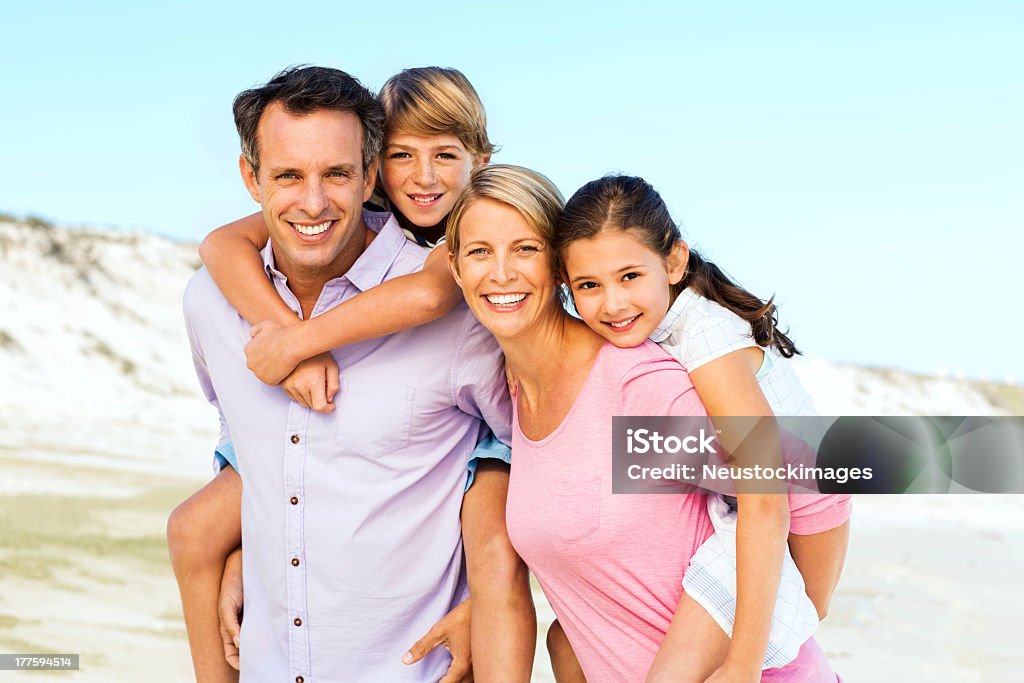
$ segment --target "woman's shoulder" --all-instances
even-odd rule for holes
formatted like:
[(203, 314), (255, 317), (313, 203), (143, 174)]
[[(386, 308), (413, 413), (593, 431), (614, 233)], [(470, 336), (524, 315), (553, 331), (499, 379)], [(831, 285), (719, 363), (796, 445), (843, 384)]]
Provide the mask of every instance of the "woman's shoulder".
[(621, 414), (663, 414), (660, 408), (670, 406), (682, 396), (694, 391), (689, 377), (682, 365), (656, 344), (648, 340), (639, 346), (628, 348), (618, 348), (608, 342), (602, 347), (594, 368), (596, 381), (591, 384), (591, 389), (609, 395), (617, 395)]

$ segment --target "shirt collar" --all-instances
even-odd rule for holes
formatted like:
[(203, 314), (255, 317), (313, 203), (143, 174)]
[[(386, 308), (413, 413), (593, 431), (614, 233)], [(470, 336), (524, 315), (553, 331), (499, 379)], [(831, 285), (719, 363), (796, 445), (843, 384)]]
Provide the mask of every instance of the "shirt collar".
[[(346, 279), (363, 292), (381, 283), (406, 242), (405, 237), (392, 213), (368, 211), (364, 210), (362, 216), (367, 228), (378, 234), (344, 275), (327, 282), (325, 286)], [(261, 252), (266, 273), (271, 279), (287, 283), (287, 277), (277, 269), (271, 243), (269, 241)]]
[(649, 337), (650, 340), (656, 343), (664, 342), (672, 333), (677, 327), (676, 323), (683, 314), (698, 301), (699, 295), (690, 288), (685, 288), (677, 297), (670, 307), (662, 320)]

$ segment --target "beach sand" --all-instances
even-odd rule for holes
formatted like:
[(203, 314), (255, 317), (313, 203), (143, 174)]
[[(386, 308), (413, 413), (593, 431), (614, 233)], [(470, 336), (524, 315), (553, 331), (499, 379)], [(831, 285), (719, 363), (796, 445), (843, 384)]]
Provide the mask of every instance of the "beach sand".
[[(0, 653), (80, 653), (80, 672), (0, 672), (0, 680), (65, 681), (189, 681), (192, 675), (176, 587), (167, 557), (163, 530), (169, 511), (203, 482), (194, 478), (76, 463), (73, 456), (46, 462), (9, 448), (0, 451), (0, 530)], [(856, 500), (850, 556), (830, 614), (817, 637), (846, 681), (1015, 681), (1024, 662), (1015, 639), (1024, 629), (1017, 578), (1024, 573), (1024, 498), (967, 496), (875, 496)], [(553, 616), (541, 597), (537, 608), (541, 620), (535, 681), (552, 681), (543, 646), (544, 629)]]

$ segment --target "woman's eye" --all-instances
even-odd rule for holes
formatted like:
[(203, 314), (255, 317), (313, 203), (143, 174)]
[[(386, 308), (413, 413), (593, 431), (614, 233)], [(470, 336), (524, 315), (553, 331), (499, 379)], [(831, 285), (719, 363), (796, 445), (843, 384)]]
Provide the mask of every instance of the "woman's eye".
[(532, 245), (522, 245), (519, 247), (519, 251), (524, 252), (536, 252), (540, 250), (537, 247)]
[(466, 255), (471, 256), (483, 255), (487, 251), (483, 248), (476, 248), (468, 251)]

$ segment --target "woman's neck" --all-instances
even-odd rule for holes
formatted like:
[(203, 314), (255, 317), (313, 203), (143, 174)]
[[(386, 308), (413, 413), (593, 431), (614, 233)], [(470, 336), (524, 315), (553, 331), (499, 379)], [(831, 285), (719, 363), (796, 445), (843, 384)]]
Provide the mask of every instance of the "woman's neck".
[(560, 309), (548, 320), (538, 323), (522, 335), (500, 342), (510, 370), (517, 381), (519, 390), (529, 396), (540, 395), (553, 386), (559, 385), (567, 376), (589, 371), (605, 341), (580, 321)]

